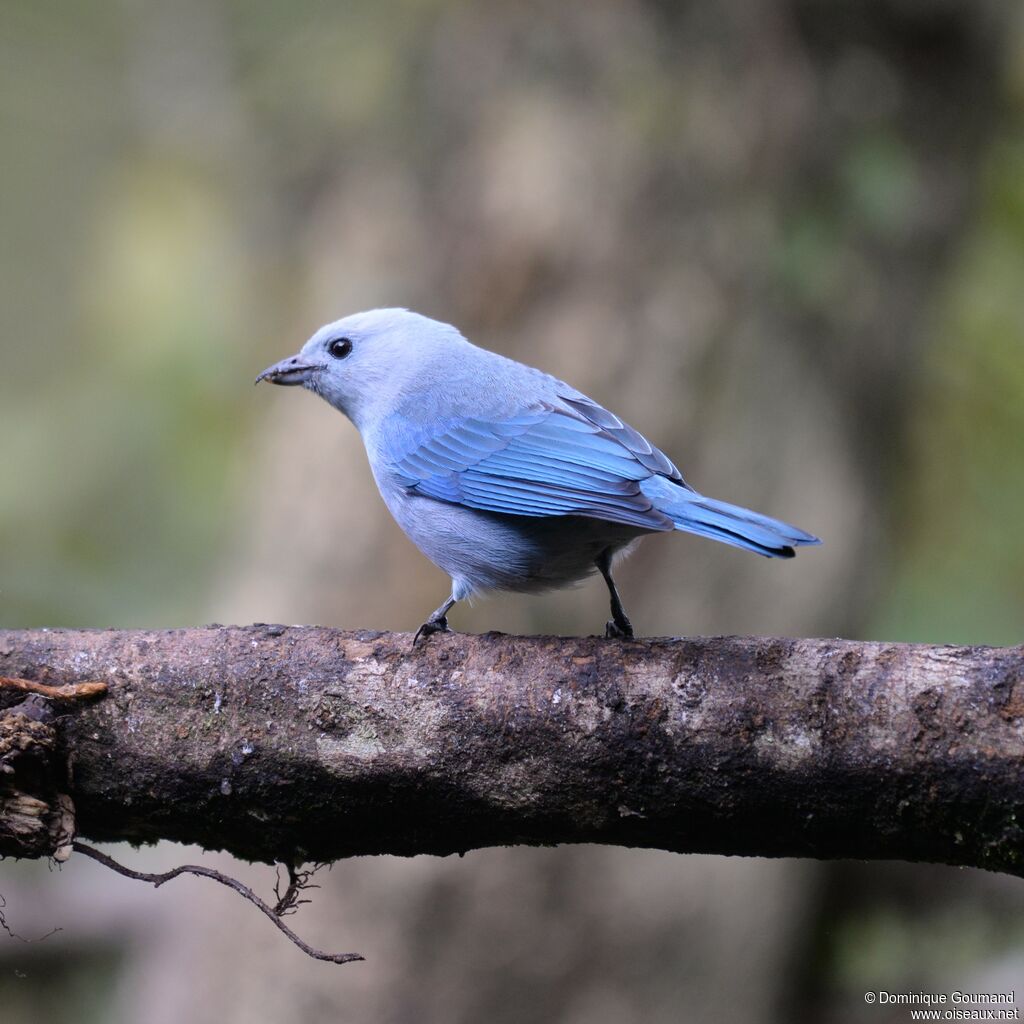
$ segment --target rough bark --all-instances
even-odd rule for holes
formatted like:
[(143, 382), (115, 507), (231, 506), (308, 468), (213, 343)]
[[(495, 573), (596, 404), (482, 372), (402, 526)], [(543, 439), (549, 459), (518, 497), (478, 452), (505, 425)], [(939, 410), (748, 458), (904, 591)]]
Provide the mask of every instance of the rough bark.
[[(72, 804), (76, 835), (99, 840), (191, 842), (259, 861), (325, 861), (358, 854), (444, 854), (497, 844), (609, 843), (690, 852), (830, 858), (894, 858), (972, 865), (1024, 875), (1024, 648), (937, 647), (859, 642), (726, 637), (628, 642), (581, 638), (446, 635), (413, 651), (408, 635), (260, 625), (151, 632), (0, 631), (0, 673), (51, 683), (105, 680), (110, 694), (43, 723), (17, 706), (0, 715), (8, 771), (0, 776), (0, 854), (33, 857), (65, 849)], [(45, 805), (35, 808), (49, 843), (17, 826), (13, 792)], [(8, 755), (43, 730), (48, 737), (29, 762)]]

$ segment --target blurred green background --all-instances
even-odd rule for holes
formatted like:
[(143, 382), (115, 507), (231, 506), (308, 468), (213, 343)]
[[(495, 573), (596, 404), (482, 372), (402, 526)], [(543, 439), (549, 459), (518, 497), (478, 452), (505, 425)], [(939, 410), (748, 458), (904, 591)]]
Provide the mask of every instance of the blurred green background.
[[(647, 542), (620, 572), (626, 606), (641, 633), (774, 633), (990, 644), (1020, 643), (1024, 596), (1024, 11), (1011, 0), (723, 0), (715, 5), (631, 0), (558, 5), (412, 0), (390, 3), (0, 0), (0, 345), (0, 626), (142, 626), (262, 620), (413, 629), (445, 594), (445, 582), (385, 516), (353, 428), (312, 396), (250, 386), (264, 365), (294, 351), (321, 322), (374, 305), (404, 305), (455, 323), (476, 342), (544, 367), (605, 402), (664, 448), (701, 490), (789, 519), (823, 536), (826, 545), (782, 566), (692, 538)], [(0, 866), (8, 919), (23, 934), (65, 930), (36, 946), (0, 940), (0, 1021), (30, 1021), (664, 1021), (890, 1021), (906, 1017), (862, 1002), (865, 988), (1024, 987), (1024, 892), (1019, 881), (937, 867), (683, 858), (635, 850), (480, 851), (461, 860), (359, 861), (337, 865), (299, 923), (320, 946), (363, 949), (372, 962), (339, 970), (306, 963), (243, 907), (185, 882), (156, 894), (73, 861), (57, 877), (34, 865)], [(606, 615), (598, 582), (565, 595), (492, 599), (453, 613), (456, 628), (541, 632), (596, 632)], [(126, 857), (170, 864), (183, 851), (163, 848)]]

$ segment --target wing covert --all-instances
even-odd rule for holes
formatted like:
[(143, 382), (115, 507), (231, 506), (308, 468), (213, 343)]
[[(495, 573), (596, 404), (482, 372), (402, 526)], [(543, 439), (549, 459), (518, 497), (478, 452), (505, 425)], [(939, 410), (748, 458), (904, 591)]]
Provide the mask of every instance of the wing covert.
[(487, 511), (534, 517), (582, 515), (650, 530), (671, 530), (675, 524), (640, 490), (640, 482), (658, 473), (685, 487), (682, 477), (668, 458), (633, 429), (595, 403), (574, 392), (555, 403), (541, 403), (515, 416), (491, 420), (466, 416), (425, 437), (421, 434), (391, 461), (391, 467), (407, 490), (439, 500)]

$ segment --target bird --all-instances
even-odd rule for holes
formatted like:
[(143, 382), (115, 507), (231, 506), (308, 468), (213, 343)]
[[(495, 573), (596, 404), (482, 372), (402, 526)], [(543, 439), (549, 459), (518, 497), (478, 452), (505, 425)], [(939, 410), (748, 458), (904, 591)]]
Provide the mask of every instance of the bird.
[(382, 308), (350, 315), (320, 327), (296, 354), (265, 369), (255, 380), (311, 390), (349, 418), (361, 435), (375, 481), (388, 511), (423, 554), (451, 577), (451, 592), (420, 626), (412, 644), (449, 629), (447, 614), (456, 603), (491, 591), (535, 593), (574, 584), (599, 571), (609, 591), (611, 617), (605, 628), (606, 638), (635, 638), (612, 573), (613, 561), (634, 548), (646, 535), (685, 531), (773, 558), (792, 558), (797, 547), (821, 543), (817, 537), (783, 521), (698, 493), (666, 455), (616, 415), (565, 382), (535, 368), (473, 344), (454, 327), (403, 308)]

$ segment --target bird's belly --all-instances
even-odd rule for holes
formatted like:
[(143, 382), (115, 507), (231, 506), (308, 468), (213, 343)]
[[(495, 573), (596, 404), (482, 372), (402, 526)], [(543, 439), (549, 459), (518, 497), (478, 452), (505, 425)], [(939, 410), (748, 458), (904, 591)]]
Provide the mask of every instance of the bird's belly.
[(618, 552), (647, 532), (630, 527), (582, 516), (527, 517), (481, 511), (399, 491), (389, 494), (382, 491), (386, 502), (397, 522), (426, 556), (451, 576), (464, 595), (493, 589), (532, 592), (556, 588), (580, 581), (595, 571), (595, 558), (609, 547)]

